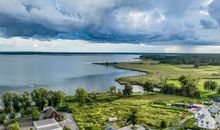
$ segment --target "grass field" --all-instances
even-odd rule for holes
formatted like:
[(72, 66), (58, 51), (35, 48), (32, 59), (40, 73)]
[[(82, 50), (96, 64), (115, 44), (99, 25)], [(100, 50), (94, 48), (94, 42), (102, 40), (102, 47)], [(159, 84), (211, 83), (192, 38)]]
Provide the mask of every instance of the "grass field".
[(163, 77), (165, 77), (169, 79), (176, 79), (183, 75), (192, 75), (197, 78), (206, 79), (220, 79), (220, 66), (203, 66), (198, 69), (194, 68), (193, 65), (176, 65), (160, 64), (156, 61), (148, 60), (147, 61), (133, 62), (125, 62), (116, 64), (116, 67), (126, 69), (134, 70), (148, 73), (148, 75), (142, 76), (133, 76), (129, 77), (130, 79), (131, 80), (140, 82), (143, 80), (159, 80)]
[(147, 73), (146, 75), (142, 75), (126, 77), (122, 77), (117, 79), (117, 81), (123, 84), (123, 83), (138, 84), (142, 84), (146, 82), (147, 81), (160, 82), (162, 78), (163, 79), (166, 78), (169, 80), (174, 80), (174, 82), (176, 85), (175, 80), (178, 79), (180, 76), (185, 75), (191, 75), (197, 78), (201, 79), (200, 85), (201, 87), (205, 80), (215, 80), (220, 83), (220, 66), (203, 66), (197, 69), (192, 66), (194, 65), (174, 65), (164, 64), (160, 64), (156, 61), (148, 60), (144, 61), (136, 62), (128, 62), (118, 63), (116, 66), (116, 67), (126, 69), (134, 70), (143, 72)]
[[(71, 103), (67, 102), (73, 112), (73, 116), (79, 125), (81, 129), (102, 130), (109, 125), (108, 117), (117, 117), (119, 120), (112, 125), (116, 128), (119, 128), (127, 125), (126, 120), (130, 112), (130, 108), (136, 107), (138, 109), (139, 119), (140, 119), (139, 124), (143, 125), (143, 126), (152, 128), (159, 129), (159, 125), (162, 120), (166, 121), (169, 127), (177, 124), (181, 121), (183, 117), (183, 113), (185, 113), (185, 110), (177, 109), (172, 109), (170, 105), (168, 109), (166, 106), (162, 106), (158, 107), (150, 104), (156, 102), (169, 104), (182, 102), (185, 103), (200, 102), (200, 100), (195, 100), (195, 99), (178, 96), (158, 94), (153, 94), (153, 93), (149, 95), (142, 94), (138, 94), (128, 98), (123, 98), (110, 101), (94, 102), (88, 105), (81, 106), (79, 107), (77, 103)], [(109, 97), (108, 93), (104, 95), (102, 93), (103, 100), (105, 97)], [(101, 98), (98, 94), (97, 98)]]

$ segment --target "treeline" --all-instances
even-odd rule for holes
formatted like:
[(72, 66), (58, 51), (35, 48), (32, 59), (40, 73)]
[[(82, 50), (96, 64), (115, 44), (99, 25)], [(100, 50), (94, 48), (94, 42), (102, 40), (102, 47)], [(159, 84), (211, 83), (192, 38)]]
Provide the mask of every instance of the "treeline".
[(146, 54), (139, 57), (142, 59), (150, 59), (159, 61), (159, 63), (170, 64), (190, 64), (195, 65), (196, 68), (199, 65), (220, 65), (220, 54)]
[[(200, 92), (198, 88), (198, 85), (199, 79), (197, 79), (189, 75), (187, 76), (182, 76), (178, 79), (180, 83), (181, 86), (180, 87), (176, 86), (173, 84), (164, 83), (161, 88), (161, 90), (160, 92), (164, 94), (170, 94), (183, 96), (188, 97), (200, 98), (201, 96)], [(214, 91), (216, 91), (217, 94), (220, 94), (220, 88), (217, 82), (215, 81), (208, 80), (204, 82), (203, 86), (205, 90)]]
[(199, 80), (189, 75), (187, 76), (182, 76), (178, 79), (180, 83), (180, 85), (182, 86), (178, 87), (173, 84), (169, 84), (165, 83), (163, 87), (161, 89), (161, 93), (168, 94), (178, 95), (187, 97), (200, 98), (201, 96), (201, 95), (198, 88), (198, 84)]

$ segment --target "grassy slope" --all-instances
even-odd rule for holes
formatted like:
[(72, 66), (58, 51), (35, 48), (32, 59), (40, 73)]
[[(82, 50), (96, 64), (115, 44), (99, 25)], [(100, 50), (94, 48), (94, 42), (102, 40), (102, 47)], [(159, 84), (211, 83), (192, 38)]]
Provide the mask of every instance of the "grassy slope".
[[(191, 103), (195, 101), (196, 102), (201, 102), (198, 100), (196, 100), (189, 98), (184, 97), (169, 95), (156, 94), (144, 95), (139, 94), (128, 98), (122, 98), (117, 100), (111, 101), (94, 102), (92, 104), (79, 107), (76, 103), (68, 103), (73, 111), (73, 115), (76, 120), (80, 126), (81, 129), (89, 129), (102, 130), (108, 126), (108, 117), (118, 117), (119, 121), (112, 124), (117, 128), (119, 128), (126, 125), (126, 120), (129, 113), (129, 109), (133, 107), (138, 107), (139, 111), (140, 124), (141, 124), (146, 127), (150, 126), (149, 127), (158, 129), (161, 121), (164, 120), (166, 121), (168, 125), (174, 125), (179, 123), (179, 122), (182, 118), (182, 114), (184, 111), (179, 110), (167, 109), (162, 107), (158, 108), (151, 105), (153, 102), (168, 103), (188, 102)], [(101, 99), (109, 96), (107, 93), (106, 95), (102, 95)]]

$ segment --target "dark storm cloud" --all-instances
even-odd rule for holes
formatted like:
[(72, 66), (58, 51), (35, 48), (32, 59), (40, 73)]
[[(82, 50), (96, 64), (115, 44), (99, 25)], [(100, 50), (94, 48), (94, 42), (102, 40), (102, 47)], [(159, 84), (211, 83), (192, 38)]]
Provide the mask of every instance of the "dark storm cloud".
[(219, 11), (219, 0), (178, 0), (178, 5), (176, 0), (107, 0), (9, 0), (0, 0), (0, 35), (7, 37), (17, 36), (26, 37), (44, 37), (48, 38), (77, 39), (91, 40), (97, 42), (130, 42), (134, 43), (147, 42), (170, 42), (174, 41), (180, 44), (184, 43), (189, 44), (211, 44), (219, 42), (218, 36), (210, 36), (212, 31), (213, 32), (219, 31), (220, 18)]

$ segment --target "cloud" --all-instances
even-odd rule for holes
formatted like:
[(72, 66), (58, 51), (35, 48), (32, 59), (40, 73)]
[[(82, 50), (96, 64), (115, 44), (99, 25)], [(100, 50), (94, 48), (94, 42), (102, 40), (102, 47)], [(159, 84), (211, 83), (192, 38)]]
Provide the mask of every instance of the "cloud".
[(220, 23), (219, 6), (219, 0), (140, 0), (71, 0), (9, 0), (0, 0), (0, 36), (9, 37), (19, 36), (24, 37), (29, 37), (55, 39), (76, 39), (89, 40), (95, 42), (110, 42), (119, 43), (123, 42), (130, 43), (168, 43), (166, 42), (184, 44), (199, 44), (203, 45), (212, 44), (219, 44), (220, 41), (218, 35), (220, 31), (219, 27)]

